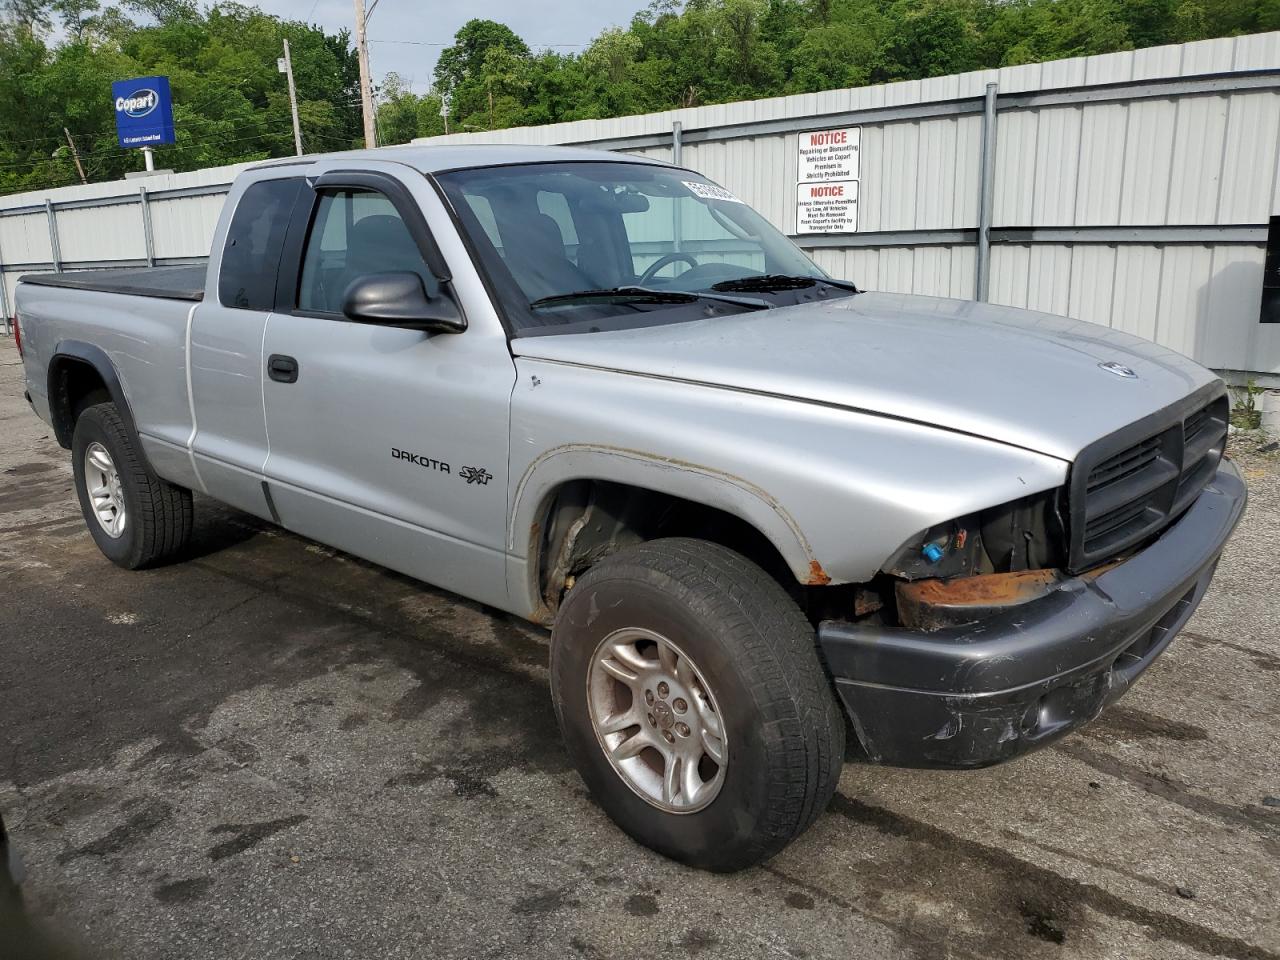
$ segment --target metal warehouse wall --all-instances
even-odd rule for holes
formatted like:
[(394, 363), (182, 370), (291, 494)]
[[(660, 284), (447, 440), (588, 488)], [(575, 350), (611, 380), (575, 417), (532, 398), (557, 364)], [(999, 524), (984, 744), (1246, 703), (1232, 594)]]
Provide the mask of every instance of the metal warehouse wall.
[[(1280, 33), (1269, 33), (892, 84), (600, 120), (439, 137), (418, 142), (508, 142), (593, 146), (673, 159), (732, 189), (805, 247), (825, 269), (873, 289), (972, 299), (979, 291), (980, 233), (989, 234), (988, 300), (1062, 313), (1151, 337), (1220, 370), (1258, 372), (1280, 387), (1280, 324), (1259, 323), (1267, 223), (1280, 209)], [(795, 236), (798, 137), (806, 131), (861, 126), (858, 233)], [(984, 219), (983, 154), (985, 124), (993, 124), (994, 147)], [(994, 122), (984, 118), (984, 96), (995, 83)]]
[[(861, 127), (858, 232), (796, 236), (827, 270), (873, 289), (973, 298), (1064, 313), (1152, 337), (1220, 370), (1257, 372), (1280, 387), (1280, 324), (1259, 323), (1267, 223), (1280, 209), (1280, 32), (891, 84), (618, 118), (434, 138), (427, 142), (573, 143), (675, 160), (727, 186), (795, 237), (798, 136), (807, 131)], [(20, 272), (135, 262), (179, 262), (206, 255), (225, 185), (240, 167), (0, 198), (0, 284), (11, 310), (13, 281)]]
[(0, 317), (11, 317), (17, 279), (21, 274), (96, 268), (188, 263), (207, 259), (215, 226), (231, 181), (249, 163), (190, 172), (110, 182), (0, 197)]

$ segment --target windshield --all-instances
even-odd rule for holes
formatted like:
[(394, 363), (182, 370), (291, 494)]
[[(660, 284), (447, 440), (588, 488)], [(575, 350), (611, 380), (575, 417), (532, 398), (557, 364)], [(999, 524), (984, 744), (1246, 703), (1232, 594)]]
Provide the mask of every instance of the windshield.
[[(769, 285), (777, 277), (799, 278), (801, 288), (828, 280), (825, 274), (759, 214), (725, 190), (688, 171), (646, 164), (618, 162), (566, 162), (469, 169), (438, 176), (472, 245), (505, 304), (516, 333), (561, 332), (674, 322), (775, 304), (760, 301), (796, 302), (796, 284)], [(749, 278), (769, 278), (762, 293), (757, 279), (749, 297), (718, 292), (735, 289)]]

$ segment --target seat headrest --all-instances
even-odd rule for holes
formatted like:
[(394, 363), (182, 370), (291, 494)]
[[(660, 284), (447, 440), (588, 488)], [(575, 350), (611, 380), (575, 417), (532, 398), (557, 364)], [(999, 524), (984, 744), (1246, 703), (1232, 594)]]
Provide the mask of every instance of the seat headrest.
[(401, 248), (417, 249), (407, 228), (401, 219), (393, 215), (382, 214), (367, 216), (355, 222), (351, 229), (348, 247), (352, 250), (361, 252), (375, 250), (391, 252)]

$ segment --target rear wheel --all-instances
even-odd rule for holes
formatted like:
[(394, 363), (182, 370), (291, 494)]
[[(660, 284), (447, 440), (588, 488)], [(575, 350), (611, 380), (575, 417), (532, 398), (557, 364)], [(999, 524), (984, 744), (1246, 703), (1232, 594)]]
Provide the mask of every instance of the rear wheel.
[(192, 492), (159, 479), (143, 460), (135, 442), (113, 404), (105, 403), (87, 407), (75, 422), (72, 445), (73, 468), (76, 489), (89, 532), (103, 553), (118, 566), (137, 570), (178, 556), (188, 544), (193, 526)]
[(775, 854), (813, 822), (834, 791), (843, 760), (844, 723), (816, 653), (813, 630), (784, 590), (758, 567), (726, 548), (699, 540), (673, 539), (649, 542), (609, 557), (583, 575), (562, 603), (552, 635), (552, 693), (568, 749), (593, 795), (614, 821), (641, 843), (692, 866), (724, 871), (743, 868)]

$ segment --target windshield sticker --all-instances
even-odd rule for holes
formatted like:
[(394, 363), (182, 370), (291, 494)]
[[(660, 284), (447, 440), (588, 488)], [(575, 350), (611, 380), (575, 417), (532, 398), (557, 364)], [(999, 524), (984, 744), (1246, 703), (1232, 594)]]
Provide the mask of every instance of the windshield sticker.
[(738, 203), (744, 202), (723, 188), (704, 182), (690, 181), (681, 181), (694, 195), (702, 199), (711, 200), (717, 200)]

